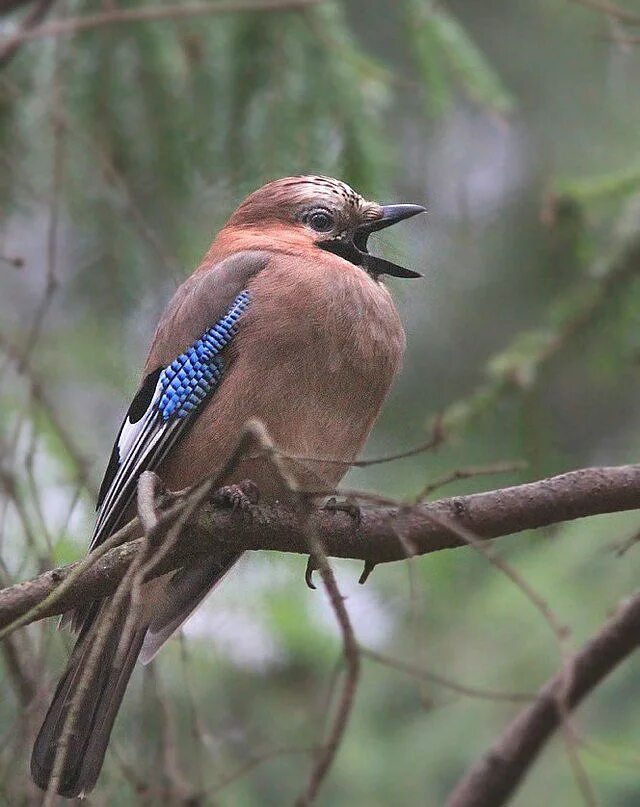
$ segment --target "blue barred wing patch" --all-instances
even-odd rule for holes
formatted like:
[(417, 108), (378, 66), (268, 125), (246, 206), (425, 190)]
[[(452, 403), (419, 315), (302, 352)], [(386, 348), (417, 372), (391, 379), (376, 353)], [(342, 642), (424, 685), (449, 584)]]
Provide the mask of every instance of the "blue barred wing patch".
[(230, 344), (238, 329), (238, 322), (250, 303), (250, 293), (244, 289), (234, 300), (226, 314), (168, 366), (148, 376), (131, 406), (121, 427), (101, 489), (98, 515), (91, 548), (95, 547), (122, 524), (127, 509), (134, 497), (139, 476), (143, 471), (157, 469), (187, 425), (197, 415), (200, 404), (213, 392), (220, 382), (224, 370), (221, 351)]
[(219, 354), (230, 342), (237, 332), (237, 323), (249, 304), (249, 292), (244, 290), (237, 296), (227, 314), (222, 318), (188, 349), (177, 357), (160, 375), (159, 381), (161, 396), (157, 405), (163, 419), (167, 421), (174, 416), (182, 419), (193, 412), (219, 382), (224, 368)]

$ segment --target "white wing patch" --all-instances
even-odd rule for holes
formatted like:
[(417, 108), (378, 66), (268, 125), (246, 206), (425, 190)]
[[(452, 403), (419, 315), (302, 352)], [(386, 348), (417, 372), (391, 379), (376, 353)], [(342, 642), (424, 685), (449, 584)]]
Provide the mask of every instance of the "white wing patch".
[(186, 419), (165, 421), (156, 407), (163, 390), (158, 379), (143, 416), (132, 421), (131, 412), (139, 401), (135, 400), (121, 427), (105, 482), (103, 496), (100, 501), (97, 519), (90, 549), (98, 545), (110, 534), (120, 526), (128, 506), (134, 497), (139, 476), (144, 471), (158, 466), (186, 425)]
[(137, 438), (152, 415), (154, 406), (157, 404), (161, 394), (161, 385), (158, 379), (152, 398), (142, 419), (132, 424), (128, 413), (127, 414), (117, 441), (120, 463), (128, 456)]
[(90, 550), (121, 526), (136, 491), (138, 478), (144, 470), (157, 468), (182, 432), (197, 414), (203, 402), (217, 387), (223, 372), (223, 362), (220, 354), (236, 334), (238, 322), (250, 301), (250, 292), (245, 289), (238, 294), (225, 314), (167, 367), (158, 369), (147, 376), (132, 403), (118, 435), (98, 498), (98, 516)]

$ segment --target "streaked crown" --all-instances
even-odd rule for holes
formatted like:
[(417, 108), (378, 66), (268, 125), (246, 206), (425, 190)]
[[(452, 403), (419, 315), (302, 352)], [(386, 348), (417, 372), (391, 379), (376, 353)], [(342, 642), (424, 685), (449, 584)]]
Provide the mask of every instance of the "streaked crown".
[(417, 273), (371, 255), (366, 247), (369, 234), (425, 211), (422, 206), (410, 204), (383, 205), (366, 200), (344, 182), (325, 176), (310, 175), (287, 177), (270, 182), (249, 195), (230, 218), (227, 227), (261, 228), (275, 222), (295, 227), (312, 246), (331, 252), (363, 269), (376, 278), (385, 273), (401, 277), (418, 277)]
[(335, 238), (367, 221), (379, 218), (382, 214), (381, 205), (366, 200), (347, 184), (331, 177), (309, 175), (287, 177), (270, 182), (249, 195), (241, 204), (230, 219), (229, 224), (233, 226), (244, 225), (253, 225), (275, 220), (291, 224), (305, 224), (324, 238), (328, 236)]

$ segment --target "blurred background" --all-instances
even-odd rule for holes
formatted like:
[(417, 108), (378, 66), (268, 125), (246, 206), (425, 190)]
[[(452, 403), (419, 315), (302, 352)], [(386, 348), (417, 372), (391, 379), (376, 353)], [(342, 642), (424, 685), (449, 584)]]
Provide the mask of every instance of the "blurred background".
[[(135, 388), (155, 322), (167, 301), (244, 195), (270, 178), (297, 173), (323, 173), (341, 178), (372, 199), (425, 203), (430, 213), (378, 239), (377, 250), (426, 274), (423, 281), (391, 283), (409, 337), (405, 367), (364, 456), (402, 451), (427, 439), (439, 414), (447, 437), (438, 451), (351, 472), (344, 484), (407, 501), (456, 469), (507, 463), (513, 470), (437, 488), (430, 496), (489, 489), (589, 465), (637, 461), (640, 434), (640, 29), (598, 9), (599, 4), (566, 0), (448, 0), (345, 0), (341, 2), (269, 3), (269, 10), (201, 13), (138, 23), (104, 21), (79, 29), (77, 17), (137, 6), (122, 0), (0, 0), (0, 584), (5, 585), (81, 556), (91, 533), (94, 498), (117, 428)], [(162, 804), (279, 805), (291, 803), (306, 780), (341, 673), (341, 639), (324, 592), (304, 586), (305, 558), (258, 552), (245, 558), (151, 666), (137, 669), (116, 726), (104, 771), (89, 804)], [(365, 657), (352, 721), (318, 803), (329, 805), (440, 805), (455, 782), (521, 706), (508, 696), (535, 691), (560, 663), (558, 642), (540, 615), (515, 585), (469, 547), (377, 568), (365, 587), (357, 586), (360, 564), (336, 561), (337, 577), (361, 644), (393, 660), (426, 671), (421, 677)], [(602, 517), (504, 539), (499, 549), (570, 629), (569, 646), (578, 647), (637, 583), (639, 549), (619, 550), (640, 528), (635, 514)], [(26, 776), (30, 744), (72, 639), (50, 620), (14, 635), (1, 647), (0, 804), (40, 803)], [(578, 754), (599, 804), (619, 806), (640, 804), (640, 669), (633, 659), (608, 679), (578, 714)], [(556, 738), (546, 749), (512, 803), (523, 807), (584, 804), (562, 741)], [(627, 0), (626, 8), (640, 19), (640, 3)]]

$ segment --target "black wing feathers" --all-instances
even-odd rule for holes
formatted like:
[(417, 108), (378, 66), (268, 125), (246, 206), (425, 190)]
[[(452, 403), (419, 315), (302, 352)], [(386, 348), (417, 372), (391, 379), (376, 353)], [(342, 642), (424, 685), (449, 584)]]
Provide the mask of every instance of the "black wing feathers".
[(126, 421), (135, 424), (141, 419), (150, 406), (162, 368), (158, 368), (146, 376), (131, 404), (118, 433), (99, 491), (96, 505), (96, 509), (100, 508), (117, 472), (120, 462), (118, 445), (123, 428)]

